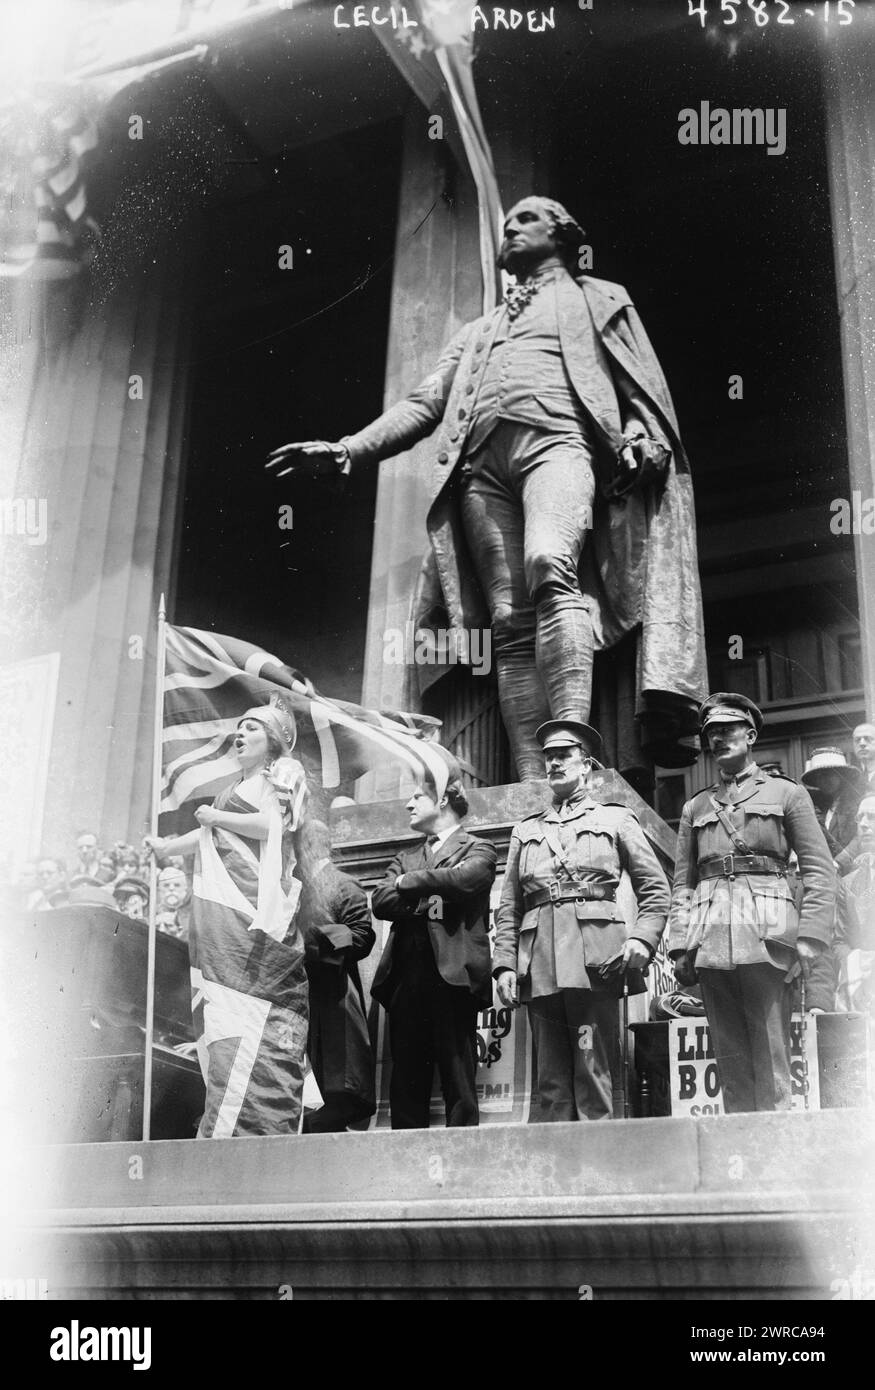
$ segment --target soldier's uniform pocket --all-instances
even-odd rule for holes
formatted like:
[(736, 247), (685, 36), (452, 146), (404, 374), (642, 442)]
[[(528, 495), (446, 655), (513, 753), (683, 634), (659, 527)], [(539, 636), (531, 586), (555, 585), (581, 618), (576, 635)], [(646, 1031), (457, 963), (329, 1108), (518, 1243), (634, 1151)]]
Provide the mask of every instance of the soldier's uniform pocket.
[(603, 872), (619, 880), (620, 867), (613, 826), (602, 821), (595, 812), (586, 825), (586, 834), (579, 834), (575, 856), (578, 867), (583, 870), (589, 869)]
[(792, 946), (796, 944), (799, 917), (792, 889), (786, 878), (778, 876), (750, 875), (749, 880), (758, 934), (762, 941), (769, 941)]
[(525, 915), (520, 933), (518, 945), (516, 971), (520, 979), (524, 979), (529, 972), (537, 927), (537, 912)]
[(542, 837), (538, 828), (534, 827), (524, 826), (518, 832), (520, 840), (520, 851), (518, 865), (518, 878), (523, 891), (530, 889), (535, 880), (539, 859), (543, 860), (542, 870), (547, 869), (549, 865), (542, 848)]
[(787, 858), (788, 846), (784, 825), (784, 807), (779, 803), (764, 803), (750, 802), (744, 804), (745, 823), (741, 833), (754, 854), (773, 854), (780, 858)]
[(695, 834), (696, 856), (699, 861), (705, 858), (724, 852), (724, 843), (727, 838), (715, 810), (710, 809), (694, 817), (692, 823)]
[(719, 879), (702, 879), (694, 889), (690, 903), (685, 948), (688, 951), (696, 950), (702, 944), (710, 918), (711, 904), (718, 886)]
[(584, 902), (575, 906), (591, 909), (584, 915), (578, 913), (577, 917), (586, 968), (589, 974), (622, 951), (626, 940), (626, 926), (622, 913), (615, 904), (600, 902)]

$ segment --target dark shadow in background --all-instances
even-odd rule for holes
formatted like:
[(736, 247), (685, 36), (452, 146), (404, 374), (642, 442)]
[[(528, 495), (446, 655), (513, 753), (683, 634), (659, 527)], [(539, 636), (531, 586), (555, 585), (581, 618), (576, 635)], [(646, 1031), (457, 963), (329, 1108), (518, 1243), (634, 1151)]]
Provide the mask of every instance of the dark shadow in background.
[[(341, 500), (320, 483), (276, 479), (263, 469), (270, 449), (295, 439), (340, 438), (381, 411), (397, 208), (400, 129), (393, 121), (298, 149), (276, 161), (278, 174), (272, 195), (219, 205), (205, 222), (196, 300), (195, 377), (190, 414), (190, 443), (173, 620), (254, 641), (304, 672), (329, 695), (357, 700), (360, 696), (372, 546), (376, 469), (357, 471)], [(292, 246), (293, 269), (278, 270), (279, 247)], [(293, 508), (293, 530), (279, 529), (280, 506)]]
[[(637, 3), (599, 18), (559, 7), (556, 32), (523, 43), (514, 35), (490, 34), (477, 70), (487, 129), (511, 115), (506, 88), (512, 71), (517, 92), (524, 92), (546, 191), (563, 201), (582, 223), (594, 253), (593, 275), (626, 285), (650, 335), (670, 385), (693, 470), (707, 639), (713, 655), (725, 657), (732, 634), (769, 651), (763, 700), (802, 699), (862, 684), (853, 661), (840, 660), (839, 638), (851, 646), (859, 626), (852, 541), (830, 534), (830, 500), (850, 494), (833, 242), (831, 236), (820, 54), (824, 25), (764, 30), (739, 22), (735, 56), (719, 23), (703, 35), (697, 19), (669, 24), (667, 6)], [(788, 149), (779, 157), (758, 146), (681, 146), (678, 113), (707, 99), (712, 107), (785, 108)], [(729, 399), (729, 378), (743, 377), (743, 399)]]
[[(852, 546), (829, 532), (831, 499), (849, 494), (847, 451), (818, 43), (813, 34), (739, 26), (740, 46), (733, 57), (726, 34), (702, 35), (696, 21), (660, 31), (648, 22), (666, 7), (635, 4), (604, 21), (562, 5), (556, 32), (536, 37), (492, 32), (483, 36), (475, 70), (487, 132), (532, 130), (545, 190), (565, 201), (583, 222), (594, 252), (593, 274), (628, 286), (666, 372), (693, 467), (707, 635), (715, 663), (735, 634), (768, 654), (761, 698), (801, 700), (857, 684), (853, 660), (839, 661), (840, 640), (852, 644), (858, 614)], [(358, 474), (340, 504), (318, 488), (272, 482), (261, 466), (270, 447), (298, 437), (338, 437), (380, 412), (398, 189), (399, 125), (391, 122), (300, 149), (283, 159), (274, 197), (221, 206), (209, 219), (200, 273), (198, 359), (175, 620), (251, 638), (299, 666), (330, 693), (359, 697), (366, 621), (376, 470)], [(678, 143), (678, 112), (703, 100), (722, 107), (782, 107), (787, 113), (787, 153), (771, 157), (763, 147), (684, 147)], [(294, 244), (295, 270), (276, 272), (277, 247)], [(278, 507), (294, 507), (294, 531), (278, 530)], [(729, 377), (743, 377), (743, 399), (729, 400)], [(332, 308), (326, 307), (376, 269), (374, 278)], [(314, 312), (307, 325), (280, 332)]]

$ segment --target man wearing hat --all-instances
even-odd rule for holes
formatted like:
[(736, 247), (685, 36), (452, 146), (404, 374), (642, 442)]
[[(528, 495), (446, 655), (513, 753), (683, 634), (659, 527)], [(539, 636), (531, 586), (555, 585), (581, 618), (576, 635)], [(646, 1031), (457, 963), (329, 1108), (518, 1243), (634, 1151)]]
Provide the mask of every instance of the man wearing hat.
[(138, 875), (126, 875), (118, 879), (112, 888), (112, 892), (119, 909), (123, 914), (136, 920), (146, 920), (149, 912), (149, 884)]
[(815, 748), (807, 761), (801, 781), (810, 793), (821, 826), (834, 860), (856, 835), (856, 812), (864, 786), (864, 778), (859, 770), (850, 766), (841, 750), (835, 747)]
[(109, 888), (96, 876), (84, 874), (76, 874), (69, 881), (69, 893), (66, 906), (104, 906), (113, 909), (118, 909), (118, 903)]
[(392, 1128), (429, 1128), (431, 1091), (435, 1066), (439, 1074), (448, 1127), (478, 1125), (479, 1111), (476, 1090), (476, 1025), (478, 1012), (492, 1004), (488, 919), (490, 890), (495, 878), (497, 857), (494, 847), (466, 832), (460, 823), (469, 809), (457, 763), (447, 751), (429, 743), (431, 774), (414, 790), (407, 804), (411, 830), (424, 838), (390, 863), (384, 883), (373, 892), (373, 916), (393, 924), (372, 984), (372, 996), (388, 1011), (391, 1054), (390, 1109)]
[[(553, 799), (550, 809), (523, 819), (513, 830), (497, 922), (493, 967), (500, 999), (506, 1005), (527, 1004), (537, 1063), (537, 1094), (533, 1096), (533, 1115), (544, 1122), (607, 1119), (613, 1116), (613, 1072), (618, 1060), (618, 992), (601, 970), (611, 965), (618, 974), (648, 966), (664, 929), (669, 903), (668, 882), (634, 814), (625, 805), (596, 803), (589, 794), (590, 771), (602, 744), (598, 732), (582, 722), (550, 720), (537, 729)], [(638, 916), (630, 935), (615, 895), (624, 869), (628, 872), (638, 902)]]
[[(835, 904), (835, 873), (809, 794), (790, 779), (763, 773), (751, 754), (763, 723), (762, 713), (748, 697), (728, 691), (710, 695), (700, 708), (700, 728), (719, 770), (719, 781), (686, 802), (680, 819), (668, 946), (680, 983), (701, 982), (726, 1112), (786, 1109), (791, 1105), (790, 1046), (791, 983), (800, 970), (807, 981), (816, 958), (830, 943)], [(791, 853), (795, 851), (802, 906), (797, 903), (787, 870)]]

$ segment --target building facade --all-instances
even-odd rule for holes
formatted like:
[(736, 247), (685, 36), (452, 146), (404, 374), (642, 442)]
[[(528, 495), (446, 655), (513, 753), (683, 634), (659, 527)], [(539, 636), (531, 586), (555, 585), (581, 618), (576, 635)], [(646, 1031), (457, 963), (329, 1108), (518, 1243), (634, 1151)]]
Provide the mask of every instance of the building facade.
[[(334, 29), (332, 5), (264, 6), (196, 45), (184, 41), (113, 78), (99, 97), (86, 194), (101, 235), (80, 274), (42, 281), (26, 273), (2, 279), (5, 350), (2, 498), (45, 505), (45, 543), (26, 533), (27, 510), (4, 509), (6, 736), (20, 768), (38, 768), (41, 789), (23, 819), (13, 778), (6, 829), (27, 853), (68, 850), (77, 828), (137, 840), (148, 824), (157, 600), (167, 594), (169, 620), (254, 640), (308, 674), (326, 693), (393, 710), (416, 702), (438, 718), (476, 785), (513, 781), (491, 681), (459, 667), (432, 684), (385, 660), (387, 629), (403, 629), (426, 542), (424, 488), (429, 442), (353, 481), (343, 500), (317, 485), (275, 481), (262, 467), (270, 449), (293, 438), (336, 438), (358, 427), (421, 380), (452, 331), (482, 310), (477, 188), (448, 130), (438, 139), (430, 112), (372, 31)], [(534, 189), (563, 200), (587, 229), (595, 275), (627, 285), (667, 372), (693, 469), (711, 686), (750, 693), (768, 714), (767, 752), (797, 777), (812, 746), (848, 740), (875, 700), (875, 542), (860, 520), (873, 493), (873, 188), (875, 16), (859, 7), (852, 26), (754, 42), (748, 31), (735, 46), (646, 4), (612, 21), (560, 7), (555, 31), (478, 33), (474, 77), (504, 207)], [(762, 146), (690, 147), (678, 141), (678, 113), (701, 104), (786, 111), (786, 152), (773, 159)], [(703, 768), (657, 772), (656, 809), (671, 823)], [(619, 662), (601, 660), (594, 717), (631, 706)], [(628, 772), (636, 760), (616, 737), (610, 761)], [(851, 507), (850, 535), (834, 524), (841, 498)]]

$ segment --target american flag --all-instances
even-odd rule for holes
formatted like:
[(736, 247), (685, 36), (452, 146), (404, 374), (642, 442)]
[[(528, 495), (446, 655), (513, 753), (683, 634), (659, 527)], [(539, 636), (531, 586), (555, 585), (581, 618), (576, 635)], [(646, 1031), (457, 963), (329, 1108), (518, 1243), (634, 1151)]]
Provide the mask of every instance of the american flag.
[(440, 776), (445, 767), (434, 745), (419, 737), (415, 715), (384, 714), (320, 695), (307, 678), (279, 658), (246, 641), (202, 630), (166, 625), (161, 796), (161, 834), (175, 834), (190, 828), (194, 809), (229, 783), (240, 771), (232, 748), (237, 722), (248, 708), (267, 704), (271, 695), (278, 695), (295, 717), (298, 733), (294, 756), (305, 766), (311, 784), (331, 791), (370, 771), (393, 766), (421, 778), (429, 773)]
[(7, 167), (2, 180), (6, 212), (0, 223), (0, 239), (5, 250), (0, 262), (0, 276), (28, 275), (32, 279), (58, 279), (75, 275), (87, 261), (89, 252), (100, 231), (89, 211), (85, 180), (88, 164), (98, 145), (97, 128), (83, 97), (68, 88), (58, 87), (35, 99), (28, 109), (12, 102), (0, 110), (0, 143), (7, 153)]

